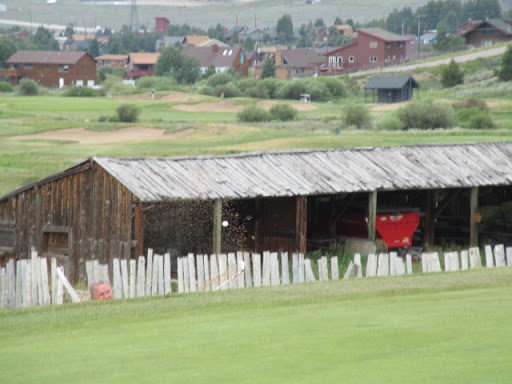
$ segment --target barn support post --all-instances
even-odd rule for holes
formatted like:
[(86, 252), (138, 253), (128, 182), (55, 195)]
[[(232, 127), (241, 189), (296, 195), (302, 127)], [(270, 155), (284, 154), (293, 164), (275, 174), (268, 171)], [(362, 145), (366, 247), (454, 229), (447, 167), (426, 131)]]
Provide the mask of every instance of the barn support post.
[(135, 257), (143, 256), (144, 246), (144, 215), (141, 202), (135, 205), (135, 236), (136, 242), (135, 253)]
[(377, 191), (373, 191), (368, 193), (368, 218), (367, 216), (368, 224), (368, 236), (369, 240), (375, 242), (376, 236), (376, 223), (377, 201)]
[(263, 200), (260, 198), (256, 198), (255, 201), (255, 252), (260, 254), (263, 250)]
[(434, 238), (434, 224), (435, 220), (434, 213), (434, 191), (428, 189), (427, 194), (425, 215), (424, 234), (424, 247), (429, 248), (433, 246)]
[(469, 238), (470, 246), (473, 247), (478, 246), (478, 224), (480, 220), (480, 216), (478, 212), (479, 206), (478, 202), (479, 188), (477, 187), (472, 187), (470, 194), (470, 240)]
[(307, 250), (307, 196), (297, 196), (296, 199), (296, 249), (300, 254), (305, 254)]
[(214, 203), (213, 220), (213, 253), (217, 255), (221, 253), (222, 244), (221, 243), (221, 239), (222, 217), (222, 199), (216, 199)]

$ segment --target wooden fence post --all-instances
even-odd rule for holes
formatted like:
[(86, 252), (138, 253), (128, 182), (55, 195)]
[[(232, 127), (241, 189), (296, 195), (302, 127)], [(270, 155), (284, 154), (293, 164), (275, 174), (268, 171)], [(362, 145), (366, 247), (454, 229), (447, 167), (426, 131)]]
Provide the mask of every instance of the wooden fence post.
[(144, 256), (139, 256), (138, 259), (137, 277), (136, 281), (137, 287), (136, 293), (136, 297), (144, 297), (145, 295), (145, 286), (146, 282), (145, 271), (145, 260)]
[(333, 256), (332, 258), (331, 256), (331, 279), (334, 280), (339, 280), (339, 269), (338, 258), (337, 256)]
[(164, 256), (164, 294), (167, 294), (172, 293), (171, 276), (171, 257), (170, 253), (165, 253)]
[(151, 296), (152, 290), (153, 265), (153, 249), (148, 249), (147, 257), (146, 262), (146, 274), (145, 295), (147, 296)]
[(286, 285), (290, 284), (290, 276), (289, 265), (288, 254), (287, 252), (283, 252), (282, 254), (281, 252), (281, 271), (282, 285)]
[(115, 299), (119, 299), (122, 298), (122, 284), (120, 266), (119, 259), (117, 258), (112, 259), (113, 265), (113, 295)]
[(270, 255), (270, 285), (275, 286), (280, 285), (279, 263), (278, 258), (278, 253), (273, 251)]
[(183, 258), (181, 257), (180, 256), (177, 260), (178, 289), (178, 293), (184, 293), (185, 289), (184, 288), (184, 279), (183, 262)]
[(211, 279), (210, 277), (211, 285), (211, 290), (215, 290), (220, 286), (219, 265), (218, 260), (218, 256), (217, 254), (213, 254), (211, 255), (210, 256), (210, 273)]
[(207, 254), (203, 255), (204, 278), (205, 288), (206, 291), (211, 291), (212, 287), (211, 277), (210, 268), (210, 263), (209, 256), (210, 255)]
[(243, 252), (243, 255), (245, 267), (245, 277), (246, 287), (248, 288), (252, 288), (253, 286), (253, 282), (252, 275), (251, 270), (252, 272), (251, 260), (250, 253), (248, 252)]
[(128, 265), (128, 260), (126, 259), (121, 259), (120, 261), (121, 271), (122, 289), (123, 297), (125, 298), (129, 298), (130, 296), (129, 278)]
[(255, 252), (252, 256), (253, 277), (253, 281), (254, 287), (260, 287), (262, 284), (261, 263), (261, 254)]
[(270, 286), (271, 282), (271, 274), (270, 269), (271, 271), (270, 260), (270, 252), (264, 250), (263, 255), (263, 260), (262, 281), (262, 285), (265, 286)]
[(129, 269), (130, 273), (129, 280), (129, 297), (131, 298), (135, 298), (136, 296), (136, 276), (137, 264), (136, 266), (137, 261), (135, 260), (130, 260), (129, 263)]
[(236, 289), (238, 286), (237, 282), (235, 278), (235, 277), (237, 273), (237, 265), (235, 253), (228, 253), (228, 281), (229, 279), (228, 288), (231, 289)]

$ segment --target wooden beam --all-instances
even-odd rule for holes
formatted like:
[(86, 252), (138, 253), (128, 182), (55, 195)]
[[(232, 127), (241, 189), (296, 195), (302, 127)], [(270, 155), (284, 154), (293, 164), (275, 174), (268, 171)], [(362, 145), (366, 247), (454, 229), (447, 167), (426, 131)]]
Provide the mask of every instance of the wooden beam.
[(479, 205), (478, 197), (479, 193), (479, 187), (472, 187), (470, 194), (470, 237), (469, 241), (470, 243), (470, 247), (478, 246), (478, 223), (480, 222)]
[(222, 200), (218, 199), (214, 201), (213, 222), (213, 253), (220, 254), (222, 246), (221, 241), (222, 217)]
[(255, 241), (254, 248), (256, 253), (261, 253), (263, 250), (264, 239), (263, 238), (263, 205), (264, 201), (260, 198), (256, 198), (255, 201)]
[(434, 237), (435, 213), (434, 200), (434, 195), (435, 191), (431, 190), (427, 191), (426, 207), (425, 211), (424, 234), (424, 247), (429, 249), (432, 245), (433, 247)]
[(377, 191), (369, 192), (368, 197), (368, 236), (369, 240), (375, 242), (376, 236), (376, 219), (377, 213), (376, 215), (377, 209)]
[(340, 209), (336, 212), (335, 213), (335, 208), (334, 206), (331, 210), (331, 214), (329, 220), (329, 234), (332, 239), (336, 236), (336, 228), (338, 221), (339, 221), (355, 198), (355, 194), (350, 194), (348, 198), (344, 202), (343, 206), (339, 208)]
[(300, 253), (305, 254), (307, 250), (307, 196), (297, 196), (296, 199), (296, 250)]
[(142, 205), (139, 201), (135, 206), (135, 241), (136, 239), (135, 255), (136, 259), (139, 256), (143, 256), (144, 246), (144, 215)]

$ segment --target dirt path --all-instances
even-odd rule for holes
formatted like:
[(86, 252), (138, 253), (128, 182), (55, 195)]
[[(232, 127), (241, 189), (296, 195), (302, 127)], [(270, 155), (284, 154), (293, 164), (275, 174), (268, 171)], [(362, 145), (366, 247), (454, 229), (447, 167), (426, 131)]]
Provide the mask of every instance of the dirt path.
[(30, 135), (17, 136), (8, 138), (11, 140), (32, 140), (36, 139), (45, 140), (59, 140), (75, 142), (82, 144), (92, 145), (139, 141), (164, 140), (171, 140), (187, 136), (195, 132), (195, 129), (191, 128), (167, 134), (164, 130), (142, 127), (131, 127), (113, 131), (105, 131), (101, 132), (88, 130), (84, 128), (78, 128), (58, 130), (48, 131)]

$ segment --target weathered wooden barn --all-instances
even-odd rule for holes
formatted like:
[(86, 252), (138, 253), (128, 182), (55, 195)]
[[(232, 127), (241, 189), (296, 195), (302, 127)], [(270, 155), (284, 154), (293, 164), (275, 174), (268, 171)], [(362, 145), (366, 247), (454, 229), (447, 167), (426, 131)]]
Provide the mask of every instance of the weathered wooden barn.
[(507, 210), (512, 201), (512, 143), (497, 143), (408, 146), (260, 152), (234, 155), (169, 158), (91, 158), (77, 165), (6, 194), (0, 198), (0, 249), (5, 257), (25, 257), (33, 246), (43, 255), (56, 255), (65, 266), (69, 279), (77, 281), (83, 278), (85, 259), (96, 258), (105, 264), (114, 257), (135, 258), (151, 248), (161, 252), (171, 250), (177, 255), (189, 252), (204, 253), (244, 250), (257, 251), (268, 250), (305, 251), (332, 241), (338, 235), (344, 218), (360, 215), (368, 222), (368, 230), (361, 235), (375, 238), (377, 212), (421, 212), (421, 223), (413, 241), (419, 245), (450, 243), (478, 245), (478, 236), (487, 236), (484, 241), (492, 241), (493, 236), (505, 236), (499, 241), (507, 243), (511, 239), (512, 219)]

